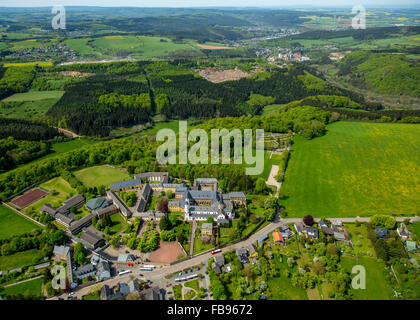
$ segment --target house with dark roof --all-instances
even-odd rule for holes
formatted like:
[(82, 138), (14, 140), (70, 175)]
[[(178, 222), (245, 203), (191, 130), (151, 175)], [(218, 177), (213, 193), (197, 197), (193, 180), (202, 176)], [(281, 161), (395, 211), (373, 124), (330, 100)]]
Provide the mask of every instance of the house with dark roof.
[(214, 272), (214, 273), (218, 275), (222, 273), (222, 271), (221, 267), (214, 262), (212, 264), (212, 269)]
[(56, 221), (67, 229), (70, 228), (71, 225), (74, 220), (74, 219), (66, 215), (61, 213), (57, 213), (55, 216)]
[(328, 228), (329, 226), (326, 220), (320, 220), (318, 224), (319, 227), (322, 228)]
[(335, 232), (332, 228), (326, 227), (321, 227), (321, 231), (327, 236), (334, 236)]
[(94, 215), (92, 212), (88, 214), (80, 219), (73, 222), (72, 223), (68, 229), (72, 234), (76, 234), (80, 232), (84, 228), (90, 226), (92, 223), (92, 219)]
[(380, 239), (387, 240), (388, 238), (388, 233), (387, 229), (376, 228), (375, 231), (376, 234), (379, 240)]
[(74, 276), (79, 280), (81, 280), (90, 277), (88, 276), (92, 276), (96, 275), (96, 268), (91, 264), (87, 264), (80, 267), (74, 271)]
[(69, 246), (54, 246), (53, 252), (54, 258), (56, 258), (58, 260), (66, 260), (67, 258), (68, 253), (69, 255), (70, 248)]
[(76, 195), (68, 199), (64, 202), (60, 208), (58, 208), (58, 212), (66, 215), (67, 214), (68, 214), (70, 210), (74, 207), (77, 209), (78, 209), (82, 208), (85, 202), (85, 200), (83, 196), (79, 194)]
[(193, 186), (198, 188), (200, 190), (206, 190), (217, 191), (218, 187), (218, 180), (214, 178), (198, 178), (194, 180), (194, 182)]
[(283, 225), (279, 227), (279, 232), (285, 240), (286, 239), (290, 239), (294, 234), (292, 230), (290, 230), (289, 226), (286, 224)]
[(140, 292), (140, 297), (141, 295), (142, 300), (147, 300), (151, 301), (156, 300), (163, 300), (163, 295), (162, 290), (157, 287), (151, 287), (146, 289), (145, 289)]
[(304, 232), (308, 238), (314, 239), (318, 239), (319, 235), (319, 233), (317, 232), (319, 232), (317, 228), (312, 228), (309, 227), (305, 228)]
[(240, 248), (236, 250), (236, 253), (239, 260), (242, 264), (248, 263), (249, 261), (248, 254), (248, 250), (247, 252), (246, 248)]

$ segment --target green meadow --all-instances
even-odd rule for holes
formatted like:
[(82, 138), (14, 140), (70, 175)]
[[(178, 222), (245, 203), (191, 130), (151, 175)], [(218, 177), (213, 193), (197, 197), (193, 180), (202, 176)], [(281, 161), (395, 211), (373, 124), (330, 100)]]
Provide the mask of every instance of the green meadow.
[(0, 239), (4, 239), (14, 235), (24, 234), (25, 233), (30, 232), (35, 229), (39, 229), (39, 226), (20, 216), (16, 213), (4, 206), (0, 204)]
[(307, 140), (299, 136), (295, 138), (282, 190), (284, 197), (282, 201), (290, 217), (299, 217), (310, 213), (316, 217), (345, 217), (368, 216), (376, 214), (393, 214), (415, 215), (420, 213), (418, 187), (420, 183), (420, 155), (418, 151), (420, 146), (420, 126), (407, 124), (364, 123), (348, 122), (337, 122), (328, 126), (328, 131), (326, 135), (312, 140)]
[(0, 270), (12, 270), (12, 269), (24, 267), (32, 265), (36, 263), (36, 259), (39, 252), (39, 250), (37, 249), (32, 249), (30, 250), (29, 250), (18, 252), (8, 256), (0, 256)]
[(42, 278), (38, 278), (38, 279), (33, 280), (22, 283), (5, 288), (1, 289), (0, 290), (0, 296), (3, 295), (12, 295), (30, 293), (34, 295), (41, 295), (41, 292), (43, 280)]
[(359, 257), (358, 261), (350, 257), (341, 257), (341, 263), (345, 271), (351, 273), (353, 266), (360, 265), (364, 267), (366, 271), (366, 289), (355, 289), (351, 288), (350, 290), (353, 300), (392, 300), (393, 294), (392, 288), (387, 278), (387, 273), (384, 262), (370, 257)]
[(108, 187), (111, 183), (128, 180), (132, 178), (131, 176), (124, 172), (116, 168), (108, 166), (96, 166), (76, 171), (74, 174), (85, 186), (90, 187), (98, 187), (103, 185)]
[(65, 91), (60, 91), (32, 91), (24, 93), (17, 93), (1, 101), (0, 106), (0, 116), (11, 118), (16, 118), (31, 119), (43, 117), (50, 108), (61, 98)]

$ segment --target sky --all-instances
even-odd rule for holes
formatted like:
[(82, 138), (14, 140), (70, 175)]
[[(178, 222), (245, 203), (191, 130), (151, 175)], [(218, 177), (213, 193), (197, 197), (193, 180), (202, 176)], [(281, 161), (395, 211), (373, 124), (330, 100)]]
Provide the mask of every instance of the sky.
[(328, 6), (332, 7), (340, 5), (343, 6), (352, 6), (360, 4), (368, 7), (399, 6), (404, 7), (415, 6), (420, 6), (420, 0), (337, 0), (318, 0), (316, 1), (304, 0), (216, 0), (0, 0), (0, 6), (17, 7), (41, 7), (58, 5), (77, 6), (98, 6), (107, 7), (112, 6), (159, 7), (210, 7), (214, 6), (227, 7), (276, 7), (299, 6), (311, 6), (315, 7), (322, 6)]

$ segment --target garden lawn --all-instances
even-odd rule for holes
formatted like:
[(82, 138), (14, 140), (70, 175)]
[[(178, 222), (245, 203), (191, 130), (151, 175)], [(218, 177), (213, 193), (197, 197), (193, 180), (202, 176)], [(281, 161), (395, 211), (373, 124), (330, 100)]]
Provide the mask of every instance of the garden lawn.
[(353, 258), (349, 257), (341, 257), (341, 263), (343, 267), (347, 272), (351, 273), (353, 266), (357, 265), (361, 265), (365, 267), (366, 271), (366, 289), (364, 290), (361, 289), (357, 290), (351, 288), (350, 292), (351, 292), (353, 296), (353, 300), (391, 300), (393, 296), (393, 292), (392, 288), (387, 279), (386, 271), (384, 262), (371, 258), (367, 257), (359, 258), (359, 261), (357, 261)]
[(110, 234), (112, 235), (116, 235), (125, 230), (128, 224), (127, 223), (121, 215), (120, 213), (116, 213), (112, 215), (111, 216), (112, 225), (110, 228)]
[(307, 140), (297, 135), (295, 139), (282, 191), (285, 197), (282, 203), (286, 208), (289, 217), (300, 217), (309, 213), (316, 217), (345, 217), (368, 216), (376, 214), (403, 214), (412, 216), (420, 213), (420, 194), (417, 189), (420, 184), (420, 155), (418, 151), (420, 147), (420, 126), (413, 124), (337, 122), (328, 126), (328, 131), (326, 135), (312, 140)]
[(24, 267), (29, 266), (35, 264), (34, 258), (36, 257), (38, 253), (38, 249), (33, 249), (29, 250), (23, 251), (7, 256), (0, 256), (0, 270), (12, 270), (12, 269)]
[(36, 101), (48, 99), (55, 99), (56, 101), (60, 99), (64, 93), (64, 91), (28, 91), (30, 92), (21, 93), (17, 93), (3, 100), (3, 101), (7, 102), (12, 101), (20, 102), (27, 101)]
[(77, 178), (87, 187), (98, 187), (102, 185), (108, 187), (112, 183), (129, 180), (133, 178), (119, 169), (107, 166), (95, 166), (89, 168), (83, 169), (74, 173)]
[(203, 243), (200, 238), (201, 237), (196, 236), (194, 240), (194, 250), (193, 254), (195, 255), (200, 253), (211, 249), (214, 248), (213, 241), (210, 241), (210, 243)]
[(41, 227), (20, 216), (16, 213), (4, 206), (0, 204), (0, 239), (5, 239), (10, 237), (10, 236), (23, 234), (31, 231), (35, 229), (39, 229)]
[(415, 222), (417, 223), (413, 223), (413, 225), (414, 231), (418, 239), (420, 239), (420, 222)]
[(182, 285), (179, 284), (173, 287), (173, 291), (175, 299), (176, 300), (182, 300)]
[(43, 280), (42, 278), (40, 278), (33, 280), (29, 281), (19, 284), (15, 285), (2, 289), (0, 289), (0, 296), (3, 295), (9, 295), (24, 294), (28, 292), (34, 295), (41, 295), (41, 292)]

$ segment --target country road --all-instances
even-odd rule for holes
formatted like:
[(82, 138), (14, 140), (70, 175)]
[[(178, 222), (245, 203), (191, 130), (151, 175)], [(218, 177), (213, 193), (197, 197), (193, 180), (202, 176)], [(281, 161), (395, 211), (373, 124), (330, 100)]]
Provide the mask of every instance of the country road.
[[(149, 280), (153, 281), (154, 285), (158, 285), (161, 287), (165, 287), (166, 282), (165, 275), (175, 273), (201, 264), (202, 262), (206, 267), (208, 259), (212, 257), (212, 253), (206, 253), (192, 258), (174, 265), (164, 266), (158, 266), (154, 271), (146, 273), (145, 277)], [(261, 237), (272, 232), (280, 226), (284, 224), (301, 222), (303, 218), (292, 218), (280, 219), (278, 216), (275, 221), (252, 235), (247, 239), (238, 243), (223, 248), (222, 252), (234, 251), (235, 250), (249, 245), (256, 242)], [(107, 285), (111, 287), (123, 282), (129, 282), (133, 276), (137, 278), (141, 277), (139, 268), (132, 270), (131, 274), (115, 277), (107, 280), (75, 291), (74, 297), (81, 300), (81, 297), (88, 294), (93, 287)], [(356, 220), (360, 222), (369, 222), (370, 218), (368, 217), (354, 217), (352, 218), (329, 218), (326, 220), (336, 220), (344, 222), (355, 222)], [(411, 222), (420, 221), (420, 217), (399, 217), (395, 219), (399, 222), (402, 222), (406, 219), (410, 219)], [(49, 299), (52, 300), (56, 300), (60, 297), (66, 299), (69, 294), (63, 294)], [(320, 218), (314, 218), (315, 222), (319, 222)]]

